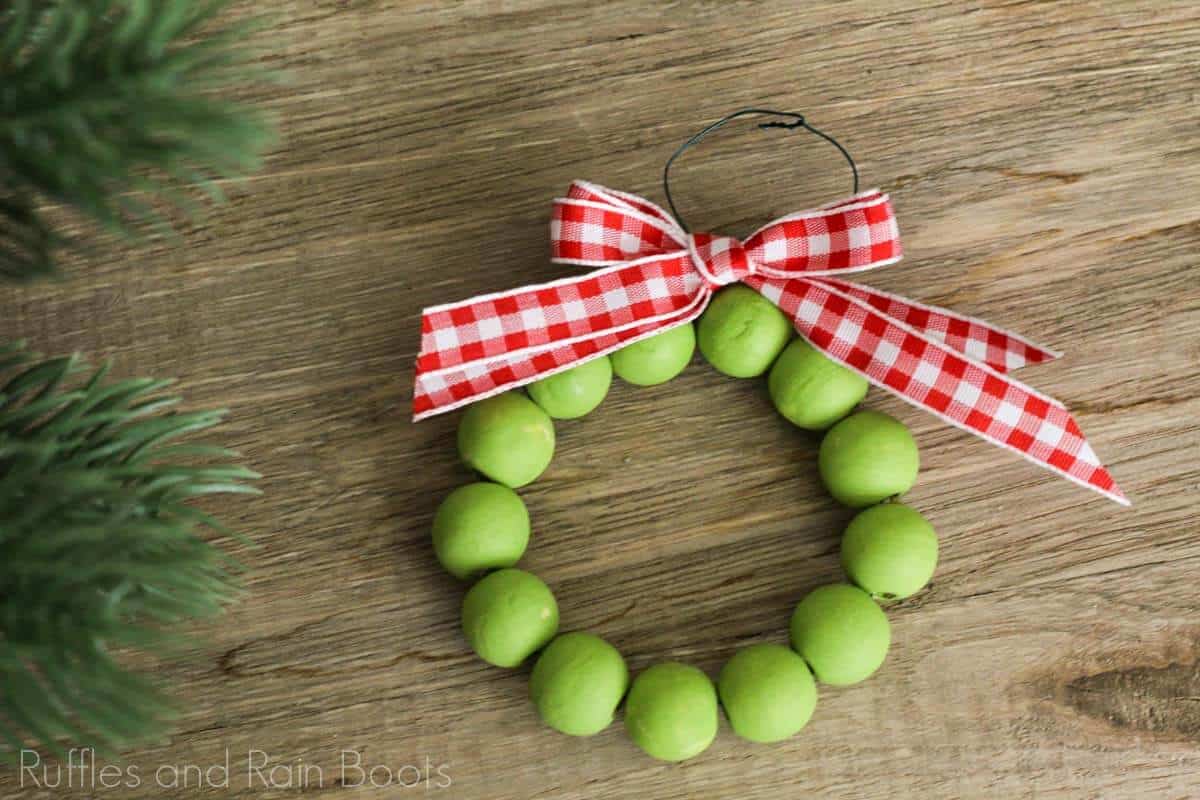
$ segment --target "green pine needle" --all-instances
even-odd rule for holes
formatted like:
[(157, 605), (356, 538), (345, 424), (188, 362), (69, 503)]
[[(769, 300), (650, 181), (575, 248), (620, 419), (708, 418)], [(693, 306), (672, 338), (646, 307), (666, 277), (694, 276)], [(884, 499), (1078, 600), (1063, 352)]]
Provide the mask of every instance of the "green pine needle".
[(148, 677), (122, 666), (121, 652), (130, 649), (161, 655), (180, 640), (179, 628), (193, 619), (215, 615), (237, 593), (236, 563), (224, 552), (197, 535), (204, 528), (227, 534), (221, 524), (187, 503), (192, 498), (214, 493), (258, 493), (245, 483), (259, 475), (228, 462), (236, 455), (221, 448), (175, 443), (178, 437), (210, 428), (222, 418), (222, 411), (162, 412), (177, 400), (156, 395), (168, 382), (149, 380), (107, 381), (105, 366), (83, 378), (83, 367), (74, 357), (35, 361), (19, 344), (0, 347), (0, 758), (16, 759), (20, 748), (42, 747), (61, 754), (65, 741), (112, 754), (160, 732), (175, 709)]
[(0, 5), (0, 278), (22, 280), (53, 273), (56, 251), (65, 241), (39, 213), (38, 202), (49, 201), (73, 208), (111, 230), (134, 235), (150, 226), (169, 228), (172, 215), (194, 218), (199, 211), (194, 196), (198, 191), (218, 203), (223, 197), (218, 180), (240, 178), (260, 168), (262, 154), (274, 140), (273, 125), (254, 107), (222, 98), (219, 93), (243, 82), (272, 77), (254, 63), (247, 37), (263, 24), (257, 19), (221, 25), (213, 19), (229, 0), (10, 0)]

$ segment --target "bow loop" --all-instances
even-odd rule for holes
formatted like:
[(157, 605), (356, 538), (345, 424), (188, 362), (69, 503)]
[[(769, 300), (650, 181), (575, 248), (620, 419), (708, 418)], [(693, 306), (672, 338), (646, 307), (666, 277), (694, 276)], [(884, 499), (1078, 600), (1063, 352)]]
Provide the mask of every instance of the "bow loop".
[(688, 234), (687, 241), (688, 249), (693, 265), (710, 289), (716, 289), (729, 284), (741, 281), (757, 272), (755, 263), (750, 259), (742, 242), (733, 237), (721, 236), (704, 233)]
[(789, 215), (769, 223), (747, 238), (745, 245), (750, 258), (761, 265), (759, 273), (775, 278), (812, 277), (873, 269), (898, 261), (901, 256), (900, 238), (889, 196), (877, 190), (870, 190), (847, 199), (815, 210)]
[(551, 221), (551, 256), (553, 261), (586, 266), (604, 266), (624, 263), (639, 258), (677, 251), (685, 246), (686, 235), (675, 221), (661, 208), (642, 198), (582, 181), (574, 181), (565, 197), (554, 200)]

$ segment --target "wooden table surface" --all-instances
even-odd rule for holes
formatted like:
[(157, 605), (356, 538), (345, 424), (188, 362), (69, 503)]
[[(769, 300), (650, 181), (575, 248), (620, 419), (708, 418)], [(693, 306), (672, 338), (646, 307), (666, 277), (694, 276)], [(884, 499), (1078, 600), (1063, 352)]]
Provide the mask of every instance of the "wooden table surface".
[[(270, 60), (291, 71), (287, 86), (246, 90), (278, 112), (287, 141), (231, 203), (175, 241), (104, 245), (61, 283), (0, 289), (0, 339), (24, 336), (39, 350), (115, 358), (119, 375), (178, 375), (191, 406), (228, 406), (232, 419), (217, 434), (264, 474), (262, 501), (230, 500), (222, 512), (255, 538), (248, 596), (205, 633), (210, 646), (163, 670), (189, 708), (170, 738), (128, 754), (144, 779), (119, 797), (768, 798), (1200, 798), (1200, 534), (1195, 509), (1200, 480), (1200, 112), (1200, 7), (1191, 2), (755, 2), (271, 0)], [(874, 390), (866, 401), (911, 425), (922, 451), (922, 473), (909, 498), (939, 529), (943, 558), (930, 589), (889, 610), (895, 642), (883, 670), (859, 687), (822, 690), (814, 721), (787, 744), (751, 745), (723, 727), (712, 749), (684, 765), (657, 764), (633, 747), (619, 722), (591, 740), (566, 738), (541, 725), (527, 698), (527, 671), (490, 668), (472, 655), (458, 628), (462, 587), (437, 567), (428, 540), (437, 501), (470, 477), (454, 456), (455, 413), (413, 425), (408, 414), (421, 307), (564, 275), (546, 256), (549, 201), (577, 177), (660, 198), (659, 169), (675, 146), (701, 125), (746, 104), (802, 111), (856, 154), (865, 183), (891, 190), (905, 237), (906, 261), (865, 277), (869, 284), (994, 321), (1068, 353), (1021, 376), (1071, 407), (1135, 505), (1125, 510)], [(535, 523), (524, 565), (554, 587), (565, 629), (590, 629), (617, 644), (635, 672), (664, 659), (686, 660), (713, 675), (739, 646), (785, 639), (789, 610), (809, 588), (840, 578), (836, 545), (846, 519), (815, 479), (816, 438), (791, 428), (772, 411), (761, 382), (722, 378), (698, 358), (678, 380), (650, 390), (617, 383), (599, 412), (561, 425), (554, 464), (524, 495)], [(681, 161), (676, 192), (692, 226), (741, 234), (774, 216), (845, 194), (849, 175), (832, 150), (809, 136), (741, 126)], [(155, 788), (160, 765), (220, 766), (230, 753), (230, 787)], [(421, 789), (355, 787), (338, 769), (342, 751)], [(10, 770), (0, 780), (3, 797), (110, 795), (22, 789)], [(248, 759), (267, 759), (275, 786), (249, 785)]]

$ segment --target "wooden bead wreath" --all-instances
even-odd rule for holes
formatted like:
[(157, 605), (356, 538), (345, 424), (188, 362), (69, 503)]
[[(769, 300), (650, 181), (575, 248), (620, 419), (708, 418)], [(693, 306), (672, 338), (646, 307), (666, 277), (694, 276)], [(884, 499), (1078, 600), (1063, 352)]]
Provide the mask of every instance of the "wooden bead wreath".
[[(701, 753), (716, 736), (720, 705), (737, 735), (756, 742), (778, 741), (799, 732), (816, 708), (816, 682), (849, 686), (876, 672), (890, 645), (890, 623), (876, 601), (909, 597), (927, 584), (937, 564), (936, 532), (919, 513), (895, 500), (915, 482), (920, 459), (908, 429), (885, 413), (855, 410), (872, 383), (952, 424), (1119, 503), (1129, 504), (1063, 404), (1010, 377), (1015, 368), (1056, 359), (1059, 354), (983, 321), (844, 280), (844, 275), (893, 264), (902, 256), (890, 198), (877, 190), (859, 193), (855, 162), (840, 144), (793, 113), (743, 108), (700, 130), (668, 159), (662, 178), (670, 213), (644, 198), (579, 181), (555, 203), (551, 224), (552, 260), (595, 270), (585, 274), (424, 310), (414, 389), (415, 420), (469, 405), (458, 430), (458, 450), (464, 462), (490, 480), (459, 487), (444, 500), (433, 521), (433, 542), (438, 559), (455, 577), (478, 580), (465, 596), (461, 618), (466, 637), (479, 657), (501, 667), (516, 667), (541, 650), (531, 676), (531, 696), (544, 722), (563, 733), (591, 736), (607, 726), (624, 698), (626, 728), (637, 745), (656, 758), (677, 762)], [(655, 664), (631, 681), (622, 655), (605, 640), (583, 631), (558, 635), (559, 613), (553, 594), (539, 578), (514, 567), (526, 549), (530, 531), (528, 512), (514, 489), (536, 480), (552, 459), (555, 440), (553, 421), (590, 414), (605, 398), (614, 375), (641, 387), (663, 383), (683, 371), (697, 347), (714, 368), (736, 378), (768, 375), (770, 395), (778, 412), (799, 428), (825, 432), (818, 452), (820, 478), (836, 501), (860, 510), (844, 532), (840, 558), (850, 582), (822, 586), (801, 600), (790, 619), (790, 648), (764, 643), (739, 650), (722, 668), (716, 685), (699, 669), (675, 662)], [(688, 231), (670, 195), (669, 168), (685, 150), (730, 121), (746, 115), (772, 115), (760, 128), (805, 129), (835, 146), (854, 172), (854, 196), (814, 210), (784, 216), (743, 240)]]
[[(918, 512), (893, 500), (912, 486), (918, 471), (918, 450), (906, 427), (891, 417), (874, 411), (851, 412), (867, 393), (868, 381), (824, 357), (801, 338), (793, 338), (783, 313), (752, 290), (731, 286), (717, 294), (696, 330), (689, 323), (528, 385), (528, 397), (516, 391), (493, 396), (469, 406), (458, 427), (458, 451), (465, 464), (495, 482), (475, 482), (456, 489), (442, 502), (433, 522), (433, 544), (440, 563), (455, 577), (478, 580), (465, 596), (461, 619), (466, 638), (480, 658), (499, 667), (517, 667), (541, 649), (531, 677), (531, 696), (543, 721), (563, 733), (585, 736), (604, 730), (625, 698), (625, 725), (634, 741), (651, 756), (670, 761), (692, 758), (708, 747), (718, 731), (718, 700), (736, 734), (755, 742), (773, 742), (792, 736), (808, 722), (817, 701), (816, 681), (841, 686), (860, 682), (880, 668), (890, 644), (890, 624), (874, 599), (906, 598), (923, 588), (935, 570), (938, 546), (933, 528)], [(861, 510), (845, 530), (840, 557), (852, 584), (832, 584), (815, 589), (798, 604), (790, 622), (791, 647), (761, 643), (739, 650), (722, 669), (716, 687), (700, 669), (677, 662), (658, 663), (638, 675), (631, 686), (622, 654), (604, 640), (585, 631), (558, 635), (559, 611), (551, 590), (538, 577), (514, 567), (526, 550), (531, 524), (524, 503), (513, 489), (529, 484), (549, 465), (555, 447), (554, 419), (574, 419), (592, 412), (608, 393), (613, 374), (638, 386), (660, 384), (676, 376), (691, 360), (697, 341), (705, 358), (724, 374), (749, 377), (769, 372), (769, 392), (778, 412), (800, 428), (825, 431), (817, 460), (822, 479), (836, 500)]]

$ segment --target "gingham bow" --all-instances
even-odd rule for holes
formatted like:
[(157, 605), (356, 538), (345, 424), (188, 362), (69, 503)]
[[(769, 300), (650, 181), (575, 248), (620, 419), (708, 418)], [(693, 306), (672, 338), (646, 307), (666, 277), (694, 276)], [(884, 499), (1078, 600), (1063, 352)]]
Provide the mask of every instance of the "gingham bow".
[(745, 240), (685, 232), (667, 212), (644, 198), (577, 181), (565, 197), (555, 201), (551, 225), (552, 256), (555, 262), (599, 268), (586, 274), (426, 309), (422, 318), (422, 341), (416, 369), (414, 418), (419, 420), (534, 381), (698, 318), (718, 287), (737, 281), (756, 290), (790, 316), (798, 333), (826, 355), (914, 405), (1120, 503), (1129, 504), (1063, 404), (1006, 375), (1013, 368), (1055, 359), (1059, 354), (982, 321), (843, 280), (838, 275), (881, 267), (901, 259), (899, 235), (888, 196), (874, 189), (816, 210), (785, 216), (761, 228)]

